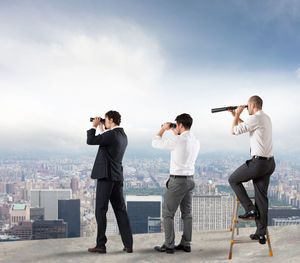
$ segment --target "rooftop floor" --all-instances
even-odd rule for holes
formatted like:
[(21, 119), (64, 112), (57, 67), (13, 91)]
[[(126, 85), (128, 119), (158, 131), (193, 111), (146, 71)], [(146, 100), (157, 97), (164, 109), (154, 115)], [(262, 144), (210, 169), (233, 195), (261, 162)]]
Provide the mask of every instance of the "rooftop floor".
[[(62, 239), (27, 241), (5, 242), (0, 242), (0, 262), (12, 263), (15, 262), (29, 263), (34, 262), (79, 262), (83, 263), (102, 262), (143, 263), (149, 262), (153, 263), (166, 262), (170, 263), (185, 262), (242, 262), (276, 262), (285, 263), (300, 262), (300, 226), (287, 226), (283, 227), (269, 227), (274, 256), (270, 257), (268, 251), (268, 246), (257, 243), (241, 244), (234, 245), (233, 250), (233, 259), (229, 261), (228, 256), (231, 234), (229, 231), (209, 231), (193, 232), (192, 253), (180, 252), (173, 254), (160, 253), (153, 250), (154, 245), (162, 245), (164, 237), (164, 233), (154, 234), (146, 234), (134, 235), (134, 253), (129, 254), (122, 251), (123, 246), (119, 236), (112, 236), (108, 237), (107, 250), (107, 254), (94, 254), (87, 252), (87, 248), (95, 246), (95, 237), (84, 238)], [(240, 232), (240, 238), (248, 239), (249, 234), (254, 232), (255, 228), (243, 228)], [(180, 233), (177, 233), (176, 240), (180, 240)]]

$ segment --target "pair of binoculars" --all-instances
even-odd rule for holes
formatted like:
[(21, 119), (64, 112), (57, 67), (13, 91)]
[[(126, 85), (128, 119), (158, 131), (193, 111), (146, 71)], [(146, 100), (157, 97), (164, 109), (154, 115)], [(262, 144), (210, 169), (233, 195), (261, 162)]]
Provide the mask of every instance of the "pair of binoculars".
[[(105, 124), (105, 119), (100, 118), (100, 122), (104, 124)], [(90, 117), (90, 118), (90, 122), (94, 122), (92, 121), (96, 118)]]

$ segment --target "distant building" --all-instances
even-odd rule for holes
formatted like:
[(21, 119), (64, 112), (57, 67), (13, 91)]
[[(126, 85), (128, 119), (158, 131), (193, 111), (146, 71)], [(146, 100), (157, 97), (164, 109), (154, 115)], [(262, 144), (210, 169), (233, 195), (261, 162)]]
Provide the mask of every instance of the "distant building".
[(29, 221), (30, 219), (30, 209), (29, 205), (25, 204), (13, 204), (10, 210), (10, 218), (11, 226), (18, 225), (19, 222), (25, 221)]
[(41, 221), (36, 221), (32, 223), (32, 239), (34, 240), (45, 239), (66, 238), (67, 238), (67, 223), (62, 220), (39, 220)]
[(272, 221), (272, 225), (275, 226), (279, 226), (296, 225), (300, 225), (300, 217), (296, 216), (292, 216), (294, 217), (282, 218), (273, 218)]
[(71, 190), (69, 189), (59, 189), (51, 190), (37, 189), (35, 190), (31, 190), (31, 197), (30, 201), (31, 203), (31, 207), (45, 208), (45, 214), (44, 219), (47, 220), (57, 220), (58, 218), (58, 200), (67, 200), (71, 199)]
[[(209, 230), (228, 229), (230, 228), (232, 212), (233, 208), (233, 198), (230, 194), (224, 193), (218, 193), (216, 186), (211, 183), (209, 184), (201, 184), (197, 185), (193, 191), (192, 205), (193, 225), (193, 230), (197, 231), (202, 230)], [(174, 222), (175, 222), (175, 231), (183, 231), (183, 222), (181, 216), (180, 208), (176, 211)]]
[(72, 199), (70, 200), (58, 200), (58, 219), (62, 219), (65, 220), (63, 221), (68, 223), (68, 230), (67, 237), (69, 238), (76, 237), (80, 237), (80, 199)]
[(161, 217), (148, 217), (148, 233), (158, 233), (162, 232), (162, 221)]
[(300, 217), (300, 209), (290, 208), (281, 208), (277, 207), (279, 208), (269, 208), (268, 213), (268, 225), (272, 226), (276, 222), (280, 222), (275, 220), (272, 220), (277, 218), (282, 219), (287, 219), (291, 217)]
[(148, 217), (157, 217), (161, 218), (162, 206), (162, 196), (154, 195), (145, 196), (141, 196), (127, 195), (126, 198), (127, 209), (130, 222), (132, 231), (133, 234), (144, 233), (148, 233)]
[(39, 220), (44, 220), (45, 208), (30, 208), (30, 220), (36, 221)]
[(17, 225), (15, 225), (10, 229), (6, 231), (5, 231), (8, 235), (17, 237), (21, 239), (22, 240), (31, 240), (32, 238), (32, 222), (30, 221), (22, 221), (24, 222), (19, 222), (19, 224)]

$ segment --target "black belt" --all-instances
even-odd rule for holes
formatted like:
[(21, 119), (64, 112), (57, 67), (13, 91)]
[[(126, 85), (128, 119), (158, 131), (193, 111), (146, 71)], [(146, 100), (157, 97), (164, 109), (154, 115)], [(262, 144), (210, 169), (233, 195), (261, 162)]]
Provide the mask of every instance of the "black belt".
[(256, 156), (257, 155), (253, 156), (253, 158), (263, 160), (270, 160), (274, 158), (272, 155), (272, 157), (268, 157)]
[(189, 176), (173, 175), (170, 175), (170, 177), (177, 178), (193, 178), (193, 175)]

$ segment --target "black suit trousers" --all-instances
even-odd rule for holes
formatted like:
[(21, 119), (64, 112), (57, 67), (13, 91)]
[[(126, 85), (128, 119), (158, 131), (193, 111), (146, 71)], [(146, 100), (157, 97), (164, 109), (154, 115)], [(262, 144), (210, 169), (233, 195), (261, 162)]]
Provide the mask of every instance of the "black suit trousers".
[[(274, 158), (267, 160), (262, 160), (254, 158), (248, 161), (233, 172), (229, 179), (229, 182), (237, 197), (239, 201), (240, 201), (246, 212), (256, 209), (259, 213), (259, 217), (256, 221), (257, 230), (256, 231), (257, 234), (265, 235), (268, 219), (268, 189), (270, 178), (275, 169), (275, 165)], [(255, 193), (255, 204), (254, 206), (242, 184), (243, 182), (247, 182), (252, 179)]]
[(106, 179), (98, 179), (97, 183), (96, 198), (96, 211), (95, 211), (98, 228), (97, 235), (97, 243), (96, 247), (101, 248), (106, 248), (105, 243), (106, 245), (107, 239), (105, 233), (106, 232), (107, 222), (106, 213), (107, 213), (109, 201), (110, 201), (114, 211), (117, 221), (122, 240), (124, 247), (128, 248), (132, 248), (133, 242), (132, 234), (128, 216), (124, 199), (123, 194), (123, 181), (113, 181)]

